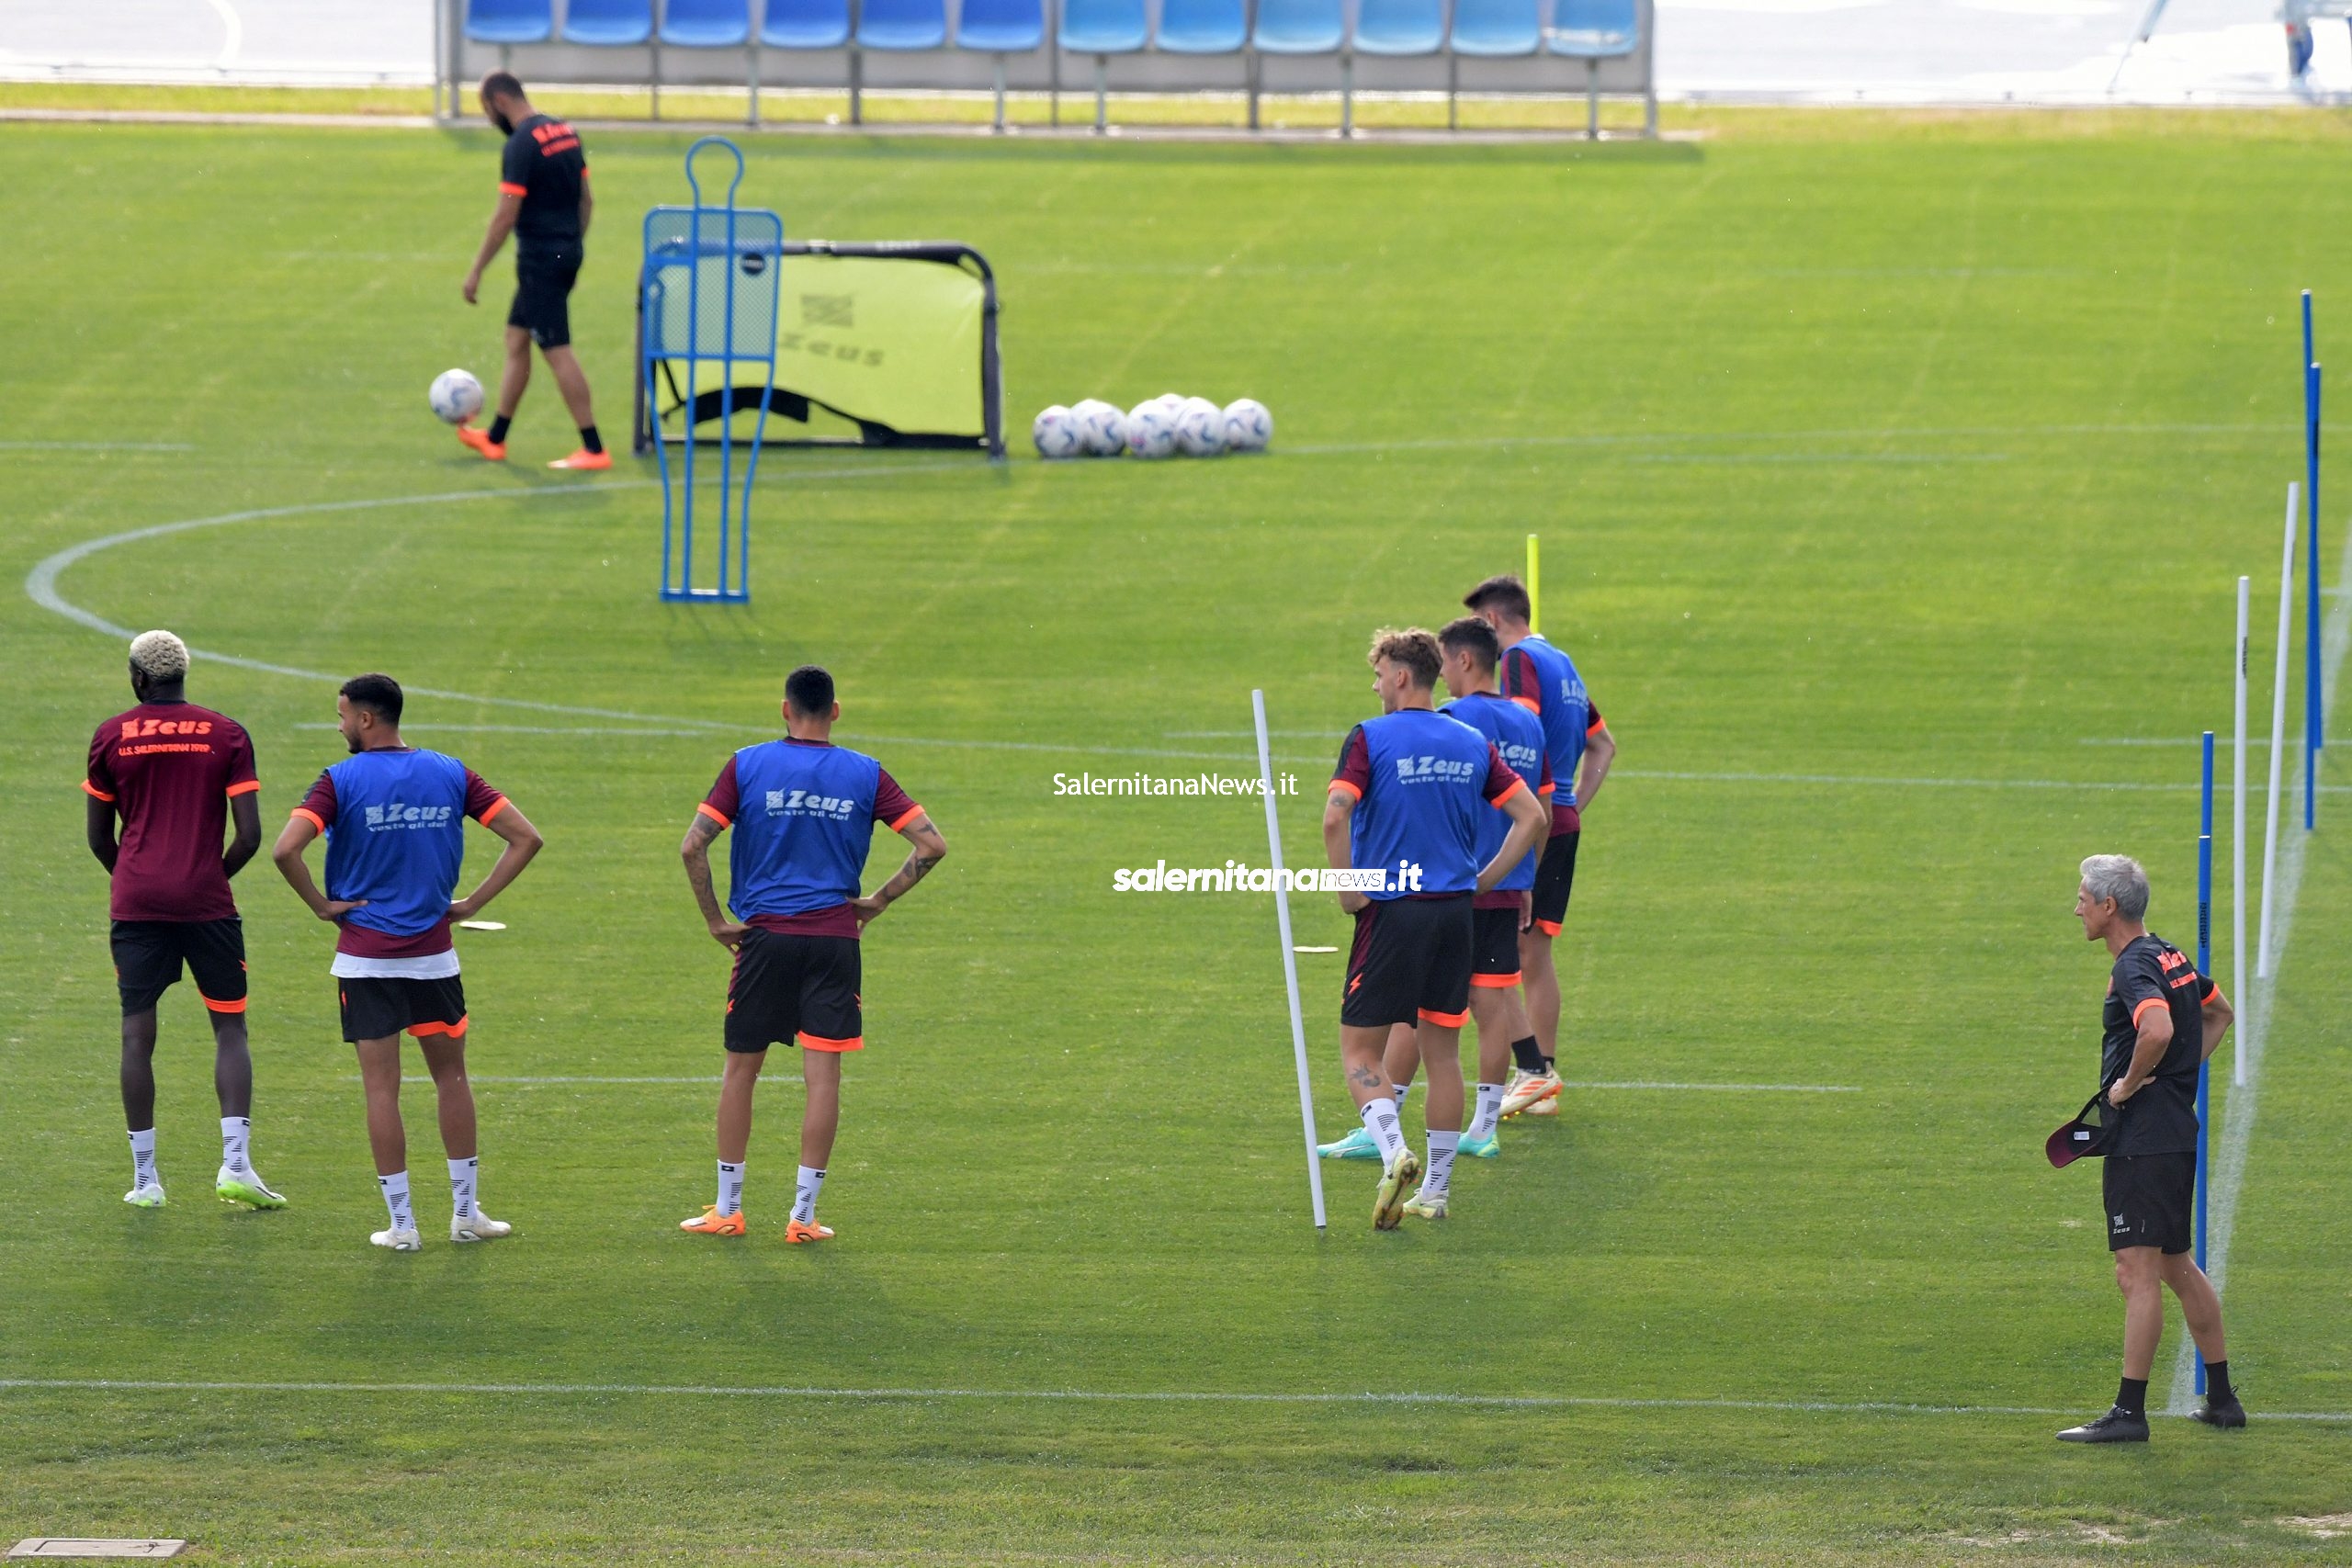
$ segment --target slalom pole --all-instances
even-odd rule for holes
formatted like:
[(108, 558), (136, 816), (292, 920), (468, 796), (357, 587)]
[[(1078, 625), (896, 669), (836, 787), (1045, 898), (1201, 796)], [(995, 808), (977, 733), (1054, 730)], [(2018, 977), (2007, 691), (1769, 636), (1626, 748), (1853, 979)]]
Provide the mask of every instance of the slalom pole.
[[(2232, 998), (2245, 998), (2246, 928), (2246, 810), (2247, 687), (2249, 639), (2250, 578), (2242, 575), (2237, 581), (2236, 648), (2233, 663), (2234, 689), (2233, 878)], [(2233, 1048), (2233, 1086), (2243, 1088), (2245, 1082), (2245, 1053)]]
[(2307, 374), (2307, 552), (2306, 623), (2305, 829), (2315, 827), (2316, 756), (2324, 744), (2320, 617), (2319, 486), (2323, 371), (2316, 360), (2309, 365)]
[(1540, 541), (1537, 534), (1530, 533), (1526, 540), (1526, 571), (1525, 578), (1530, 604), (1529, 625), (1531, 632), (1540, 635)]
[(2274, 692), (2259, 932), (2256, 948), (2256, 977), (2268, 978), (2273, 971), (2272, 942), (2275, 879), (2279, 819), (2291, 597), (2291, 580), (2297, 524), (2297, 485), (2290, 480), (2288, 490), (2274, 673)]
[[(2198, 905), (2198, 973), (2210, 976), (2212, 851), (2214, 734), (2209, 730), (2201, 735), (2200, 831), (2198, 852), (2199, 884)], [(2206, 1264), (2210, 1175), (2207, 1127), (2210, 1117), (2210, 1063), (2199, 1061), (2197, 1094), (2198, 1134), (2195, 1206), (2195, 1258), (2200, 1271)], [(2197, 1359), (2195, 1392), (2200, 1395), (2206, 1392), (2205, 1366), (2200, 1352)]]
[(1286, 891), (1268, 729), (1262, 690), (1252, 690), (1252, 702), (1261, 767), (1279, 936), (1294, 1045), (1313, 1220), (1319, 1232), (1327, 1224), (1300, 995)]

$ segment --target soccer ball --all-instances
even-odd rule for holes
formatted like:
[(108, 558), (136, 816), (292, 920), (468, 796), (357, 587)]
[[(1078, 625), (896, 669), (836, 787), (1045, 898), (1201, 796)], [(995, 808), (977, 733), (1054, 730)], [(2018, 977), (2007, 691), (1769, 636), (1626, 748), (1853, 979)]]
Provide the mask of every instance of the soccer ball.
[(1178, 447), (1188, 456), (1211, 457), (1219, 455), (1226, 448), (1223, 411), (1215, 403), (1200, 397), (1184, 400), (1176, 420), (1173, 434)]
[(480, 413), (484, 404), (483, 389), (475, 377), (464, 369), (455, 368), (444, 372), (432, 382), (427, 399), (433, 412), (444, 422), (452, 424), (462, 424)]
[(1125, 415), (1114, 406), (1100, 400), (1087, 399), (1071, 407), (1071, 412), (1079, 424), (1083, 448), (1090, 456), (1111, 457), (1119, 455), (1125, 446)]
[(1262, 404), (1251, 399), (1242, 398), (1227, 406), (1223, 412), (1225, 445), (1227, 450), (1237, 452), (1263, 451), (1270, 444), (1272, 430), (1271, 413)]
[(1040, 456), (1048, 459), (1067, 458), (1079, 455), (1082, 448), (1081, 426), (1071, 410), (1061, 405), (1052, 405), (1039, 413), (1032, 423), (1033, 440)]
[(1144, 458), (1162, 458), (1171, 455), (1175, 446), (1174, 425), (1166, 409), (1157, 400), (1137, 405), (1125, 417), (1125, 439), (1128, 451), (1134, 456)]
[(1152, 401), (1163, 410), (1172, 424), (1186, 400), (1184, 396), (1171, 391), (1161, 394)]

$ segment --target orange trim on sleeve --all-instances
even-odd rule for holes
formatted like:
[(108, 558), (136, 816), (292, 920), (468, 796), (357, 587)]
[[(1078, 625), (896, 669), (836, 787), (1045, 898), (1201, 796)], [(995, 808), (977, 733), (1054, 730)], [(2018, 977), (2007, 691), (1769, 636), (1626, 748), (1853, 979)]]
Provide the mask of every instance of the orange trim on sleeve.
[(506, 807), (510, 803), (507, 797), (501, 795), (476, 819), (485, 827), (501, 811)]
[(2219, 987), (2217, 982), (2209, 981), (2209, 987), (2200, 999), (2200, 1004), (2211, 1004), (2219, 994)]
[(1534, 922), (1536, 929), (1540, 931), (1548, 938), (1556, 938), (1561, 933), (1562, 924), (1558, 921), (1539, 919)]
[(1330, 781), (1329, 789), (1335, 791), (1345, 791), (1351, 799), (1362, 799), (1363, 791), (1347, 780), (1336, 778)]
[(249, 780), (228, 785), (225, 792), (227, 796), (233, 797), (247, 794), (256, 793), (262, 788), (258, 780)]
[(1534, 699), (1514, 695), (1510, 699), (1532, 713), (1541, 714), (1540, 703)]
[(697, 804), (697, 812), (710, 818), (723, 828), (731, 826), (730, 819), (706, 801)]
[(102, 802), (114, 803), (117, 797), (113, 795), (99, 790), (85, 778), (81, 786), (90, 796)]
[(907, 824), (924, 814), (923, 808), (918, 804), (914, 804), (896, 820), (890, 821), (886, 825), (893, 831), (902, 830)]
[(227, 1001), (216, 1000), (199, 994), (203, 1005), (212, 1012), (225, 1014), (242, 1014), (247, 1010), (247, 998), (242, 998)]
[(832, 1039), (817, 1036), (803, 1032), (796, 1034), (796, 1043), (806, 1049), (837, 1054), (862, 1049), (864, 1044), (862, 1035), (844, 1039)]
[(412, 1025), (407, 1032), (413, 1038), (423, 1039), (432, 1037), (447, 1036), (453, 1039), (462, 1039), (466, 1033), (469, 1023), (469, 1016), (462, 1016), (454, 1023), (432, 1021)]
[(289, 817), (306, 818), (322, 833), (326, 829), (326, 825), (318, 814), (306, 807), (297, 807), (291, 813)]
[(1550, 795), (1556, 792), (1556, 782), (1542, 784), (1537, 790), (1538, 795)]
[(1467, 1011), (1453, 1013), (1443, 1013), (1426, 1009), (1419, 1009), (1417, 1015), (1419, 1021), (1430, 1022), (1445, 1028), (1461, 1028), (1467, 1022), (1469, 1016)]
[(502, 196), (509, 196), (522, 197), (527, 195), (527, 189), (526, 186), (504, 182), (501, 182), (498, 188)]
[(1589, 725), (1586, 734), (1588, 738), (1597, 733), (1606, 731), (1606, 722), (1596, 717), (1593, 722)]
[(1522, 975), (1519, 972), (1513, 972), (1508, 975), (1494, 975), (1474, 974), (1469, 982), (1475, 987), (1506, 989), (1521, 985)]
[(2143, 1016), (2149, 1009), (2164, 1007), (2165, 1002), (2163, 997), (2153, 997), (2145, 999), (2132, 1009), (2132, 1020), (2135, 1027), (2139, 1025)]
[(1498, 809), (1502, 808), (1508, 801), (1527, 789), (1523, 779), (1515, 776), (1510, 788), (1487, 803)]

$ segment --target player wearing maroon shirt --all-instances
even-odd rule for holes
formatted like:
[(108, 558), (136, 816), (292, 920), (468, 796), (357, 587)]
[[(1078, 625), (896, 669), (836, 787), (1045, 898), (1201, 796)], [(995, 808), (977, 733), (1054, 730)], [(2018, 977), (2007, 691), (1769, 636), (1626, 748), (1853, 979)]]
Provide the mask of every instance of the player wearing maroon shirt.
[[(210, 1018), (216, 1044), (215, 1084), (220, 1111), (223, 1153), (215, 1190), (220, 1199), (268, 1209), (286, 1205), (252, 1168), (249, 1152), (252, 1072), (245, 1020), (247, 987), (242, 926), (228, 882), (254, 855), (261, 840), (254, 750), (244, 729), (224, 715), (189, 704), (183, 694), (189, 655), (182, 641), (169, 631), (149, 631), (130, 644), (130, 680), (138, 705), (104, 722), (92, 739), (85, 783), (88, 847), (111, 876), (111, 943), (122, 1010), (120, 1086), (134, 1161), (134, 1186), (124, 1201), (148, 1209), (166, 1201), (155, 1161), (153, 1057), (159, 997), (188, 969)], [(233, 817), (234, 837), (223, 851), (223, 832)]]

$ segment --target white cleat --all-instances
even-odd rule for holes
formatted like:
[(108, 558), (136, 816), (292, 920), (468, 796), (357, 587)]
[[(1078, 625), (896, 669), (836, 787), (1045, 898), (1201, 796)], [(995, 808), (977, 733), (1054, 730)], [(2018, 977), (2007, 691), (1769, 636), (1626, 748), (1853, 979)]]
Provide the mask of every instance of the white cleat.
[(236, 1170), (225, 1165), (220, 1168), (216, 1177), (216, 1194), (222, 1202), (243, 1203), (255, 1209), (279, 1209), (288, 1206), (283, 1195), (269, 1188), (255, 1169), (250, 1167)]
[(388, 1229), (372, 1233), (369, 1239), (377, 1247), (401, 1252), (418, 1252), (422, 1250), (421, 1235), (415, 1228), (396, 1230)]
[(132, 1206), (147, 1209), (160, 1208), (165, 1205), (166, 1200), (164, 1188), (159, 1184), (139, 1185), (124, 1195), (123, 1201)]
[(455, 1243), (467, 1243), (490, 1240), (506, 1236), (512, 1232), (512, 1224), (490, 1218), (477, 1207), (471, 1218), (452, 1217), (449, 1238)]

